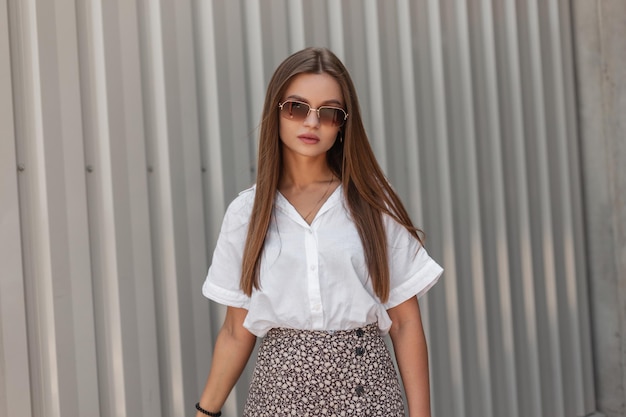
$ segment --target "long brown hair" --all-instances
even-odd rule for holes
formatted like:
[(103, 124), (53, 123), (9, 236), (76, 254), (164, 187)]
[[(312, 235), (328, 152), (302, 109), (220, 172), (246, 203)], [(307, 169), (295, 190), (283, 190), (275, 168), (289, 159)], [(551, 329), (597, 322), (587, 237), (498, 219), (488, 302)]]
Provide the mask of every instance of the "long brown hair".
[(401, 201), (389, 184), (376, 160), (368, 140), (362, 121), (356, 91), (348, 71), (339, 59), (326, 48), (308, 48), (292, 54), (278, 66), (268, 85), (260, 128), (260, 135), (256, 192), (245, 245), (242, 265), (241, 288), (248, 296), (259, 287), (259, 274), (262, 251), (273, 213), (274, 203), (282, 168), (282, 150), (279, 138), (279, 118), (278, 105), (294, 76), (304, 73), (329, 74), (339, 83), (345, 103), (345, 109), (349, 117), (339, 133), (344, 140), (336, 140), (333, 146), (327, 153), (329, 167), (342, 183), (346, 202), (361, 239), (369, 272), (375, 293), (382, 302), (386, 302), (389, 295), (389, 269), (387, 243), (382, 216), (384, 212), (403, 226), (422, 244), (422, 232), (413, 225)]

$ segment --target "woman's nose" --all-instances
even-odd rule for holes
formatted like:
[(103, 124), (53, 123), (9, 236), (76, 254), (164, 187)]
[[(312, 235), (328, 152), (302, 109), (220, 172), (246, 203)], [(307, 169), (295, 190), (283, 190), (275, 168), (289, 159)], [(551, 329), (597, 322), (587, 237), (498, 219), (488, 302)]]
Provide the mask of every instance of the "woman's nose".
[(317, 112), (315, 109), (310, 109), (310, 110), (307, 116), (304, 121), (305, 126), (309, 126), (316, 127), (320, 125), (320, 123)]

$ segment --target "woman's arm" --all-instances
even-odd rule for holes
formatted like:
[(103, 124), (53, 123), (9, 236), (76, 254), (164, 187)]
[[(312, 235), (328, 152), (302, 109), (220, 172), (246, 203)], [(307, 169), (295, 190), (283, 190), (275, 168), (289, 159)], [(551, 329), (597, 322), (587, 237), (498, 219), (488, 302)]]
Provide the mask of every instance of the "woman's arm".
[(426, 341), (422, 325), (418, 302), (416, 296), (387, 311), (392, 321), (392, 326), (389, 333), (394, 347), (395, 354), (406, 395), (410, 417), (430, 417), (430, 398), (428, 356)]
[[(257, 338), (242, 326), (248, 310), (228, 306), (225, 319), (215, 343), (211, 368), (207, 381), (199, 402), (202, 408), (211, 412), (216, 412), (220, 410), (241, 374), (249, 359)], [(205, 417), (203, 413), (197, 412), (195, 417)]]

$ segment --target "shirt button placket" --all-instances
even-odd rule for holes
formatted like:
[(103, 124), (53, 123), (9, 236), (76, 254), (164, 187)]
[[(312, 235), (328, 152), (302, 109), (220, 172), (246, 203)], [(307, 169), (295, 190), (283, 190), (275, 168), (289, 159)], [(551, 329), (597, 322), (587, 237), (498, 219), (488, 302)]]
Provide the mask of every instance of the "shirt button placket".
[(318, 265), (319, 260), (318, 253), (318, 243), (313, 229), (309, 228), (305, 236), (305, 246), (308, 275), (307, 279), (308, 285), (309, 302), (311, 307), (311, 316), (314, 327), (319, 328), (323, 327), (323, 312), (320, 288)]

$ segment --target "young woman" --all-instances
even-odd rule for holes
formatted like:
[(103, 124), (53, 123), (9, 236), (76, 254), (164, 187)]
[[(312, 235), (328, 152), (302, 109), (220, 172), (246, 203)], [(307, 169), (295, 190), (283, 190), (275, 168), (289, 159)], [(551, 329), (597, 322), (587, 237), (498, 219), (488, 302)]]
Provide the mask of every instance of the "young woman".
[(443, 271), (422, 246), (421, 236), (375, 160), (362, 123), (355, 88), (345, 67), (331, 51), (321, 48), (307, 48), (288, 57), (276, 70), (268, 86), (261, 124), (256, 186), (241, 193), (228, 207), (203, 291), (206, 297), (227, 306), (226, 318), (216, 340), (211, 369), (195, 415), (216, 416), (249, 359), (257, 337), (263, 337), (244, 410), (245, 417), (286, 416), (404, 416), (400, 384), (382, 335), (390, 334), (411, 417), (430, 417), (427, 349), (417, 299), (435, 283)]

